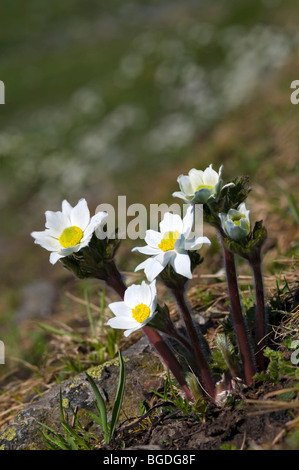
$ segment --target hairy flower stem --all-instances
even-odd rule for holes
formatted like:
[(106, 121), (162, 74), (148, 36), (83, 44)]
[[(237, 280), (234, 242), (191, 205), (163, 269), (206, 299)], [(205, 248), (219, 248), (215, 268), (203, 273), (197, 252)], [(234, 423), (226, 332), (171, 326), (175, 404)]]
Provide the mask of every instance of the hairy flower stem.
[(106, 267), (107, 271), (107, 276), (105, 279), (106, 284), (110, 287), (123, 299), (127, 287), (124, 282), (121, 274), (113, 261), (112, 261), (108, 263)]
[(143, 328), (144, 332), (155, 348), (162, 358), (164, 362), (171, 371), (184, 391), (187, 397), (190, 401), (194, 401), (194, 398), (190, 391), (184, 378), (181, 366), (174, 355), (161, 336), (157, 331), (149, 327), (145, 326)]
[(261, 266), (261, 262), (260, 257), (255, 257), (254, 261), (251, 259), (249, 260), (252, 270), (254, 279), (256, 300), (256, 343), (255, 348), (256, 360), (258, 367), (261, 371), (265, 370), (265, 360), (264, 353), (266, 333), (265, 306), (263, 279)]
[(186, 300), (185, 293), (185, 289), (178, 284), (171, 289), (173, 295), (175, 299), (183, 319), (190, 338), (193, 349), (201, 376), (205, 390), (210, 397), (212, 401), (214, 401), (216, 392), (215, 385), (210, 368), (203, 351), (200, 343), (198, 333), (195, 328), (189, 307)]
[(238, 343), (240, 353), (244, 367), (244, 372), (246, 384), (248, 385), (252, 384), (254, 373), (255, 375), (255, 368), (251, 352), (245, 324), (242, 312), (239, 292), (236, 271), (234, 254), (227, 249), (224, 243), (222, 243), (224, 255), (226, 274), (233, 321)]
[(172, 322), (168, 329), (165, 333), (171, 337), (175, 339), (179, 342), (191, 353), (193, 353), (193, 349), (192, 346), (186, 337), (179, 333), (175, 328)]
[[(166, 365), (171, 371), (185, 393), (188, 400), (193, 402), (194, 398), (188, 387), (184, 377), (183, 371), (181, 366), (174, 354), (165, 342), (159, 332), (152, 328), (144, 326), (143, 331), (155, 348), (163, 360)], [(123, 300), (124, 294), (127, 288), (124, 282), (120, 273), (114, 263), (115, 262), (109, 262), (108, 269), (109, 275), (106, 280), (107, 285), (113, 289)]]

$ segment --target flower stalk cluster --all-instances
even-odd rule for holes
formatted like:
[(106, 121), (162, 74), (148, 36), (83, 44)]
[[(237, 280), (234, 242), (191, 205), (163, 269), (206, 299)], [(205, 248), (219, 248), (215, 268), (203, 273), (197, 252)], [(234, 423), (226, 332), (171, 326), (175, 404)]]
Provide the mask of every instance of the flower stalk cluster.
[[(147, 281), (127, 286), (114, 260), (119, 244), (117, 237), (97, 236), (100, 231), (103, 236), (107, 213), (101, 211), (91, 218), (85, 199), (81, 199), (75, 207), (63, 200), (61, 212), (46, 211), (46, 231), (31, 233), (37, 243), (50, 252), (50, 262), (54, 265), (58, 260), (79, 279), (94, 278), (103, 281), (119, 295), (120, 301), (111, 303), (109, 307), (113, 315), (107, 323), (110, 327), (124, 330), (124, 335), (128, 336), (139, 329), (143, 331), (175, 378), (190, 401), (195, 401), (198, 393), (194, 384), (198, 384), (203, 393), (214, 403), (220, 403), (219, 393), (231, 389), (229, 375), (232, 380), (237, 373), (250, 386), (256, 371), (265, 369), (263, 352), (266, 334), (265, 305), (261, 264), (261, 248), (267, 233), (260, 221), (251, 230), (250, 213), (246, 208), (245, 201), (249, 193), (248, 178), (240, 177), (224, 185), (222, 178), (222, 166), (218, 173), (210, 166), (203, 171), (192, 169), (188, 175), (182, 175), (177, 179), (181, 190), (172, 194), (188, 203), (188, 208), (183, 218), (176, 214), (166, 213), (160, 223), (158, 231), (147, 229), (145, 237), (146, 246), (136, 247), (131, 250), (147, 256), (146, 260), (138, 265), (134, 271), (143, 270)], [(204, 221), (216, 229), (223, 252), (232, 317), (242, 366), (229, 366), (224, 379), (219, 382), (212, 372), (210, 350), (204, 337), (196, 323), (188, 301), (188, 282), (192, 279), (194, 269), (204, 261), (199, 252), (203, 245), (209, 246), (211, 242), (206, 236), (197, 237), (193, 235), (194, 213), (198, 204), (203, 206)], [(248, 261), (252, 269), (255, 284), (257, 320), (255, 351), (252, 350), (241, 306), (235, 262), (235, 256), (240, 256)], [(156, 281), (165, 285), (174, 299), (184, 327), (184, 333), (171, 319), (167, 305), (161, 306), (158, 302)], [(230, 356), (225, 350), (226, 340), (220, 340), (221, 350), (227, 363)]]

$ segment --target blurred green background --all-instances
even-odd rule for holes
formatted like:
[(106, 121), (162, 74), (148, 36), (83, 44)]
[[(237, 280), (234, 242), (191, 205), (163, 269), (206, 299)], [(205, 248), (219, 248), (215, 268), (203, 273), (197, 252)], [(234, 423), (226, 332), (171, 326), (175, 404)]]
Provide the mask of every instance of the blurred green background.
[[(52, 302), (57, 293), (50, 281), (60, 279), (62, 267), (49, 265), (47, 252), (34, 244), (30, 236), (31, 230), (44, 230), (44, 210), (59, 210), (62, 199), (66, 198), (73, 206), (82, 196), (87, 199), (92, 213), (99, 203), (116, 203), (117, 195), (126, 195), (128, 203), (172, 203), (171, 193), (177, 189), (176, 178), (182, 172), (187, 173), (192, 166), (202, 170), (212, 162), (216, 170), (224, 162), (226, 180), (241, 174), (249, 174), (259, 188), (254, 209), (260, 219), (272, 215), (273, 230), (282, 233), (281, 220), (290, 228), (290, 237), (278, 246), (283, 255), (294, 254), (294, 231), (298, 226), (296, 203), (298, 151), (298, 108), (290, 103), (290, 82), (299, 78), (297, 51), (299, 46), (298, 7), (296, 0), (246, 0), (200, 1), (190, 0), (80, 1), (2, 0), (0, 19), (0, 78), (5, 84), (6, 103), (0, 107), (0, 202), (1, 218), (0, 245), (1, 265), (0, 338), (17, 349), (22, 347), (15, 318), (38, 313), (45, 316), (53, 311)], [(44, 310), (27, 301), (32, 296), (44, 296)], [(128, 257), (120, 260), (122, 268), (131, 269)]]

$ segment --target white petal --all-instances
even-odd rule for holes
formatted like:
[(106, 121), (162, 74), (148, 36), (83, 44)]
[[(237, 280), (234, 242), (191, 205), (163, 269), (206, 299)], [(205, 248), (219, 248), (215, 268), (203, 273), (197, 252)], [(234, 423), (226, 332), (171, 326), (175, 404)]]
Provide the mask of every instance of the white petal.
[(191, 196), (193, 193), (193, 187), (191, 183), (190, 177), (186, 175), (180, 175), (177, 179), (177, 181), (179, 184), (181, 191), (185, 194)]
[(185, 249), (188, 250), (199, 250), (202, 246), (204, 244), (211, 244), (211, 241), (206, 237), (196, 237), (198, 238), (193, 237), (191, 240), (191, 238), (185, 241)]
[(139, 323), (132, 319), (131, 321), (123, 317), (113, 317), (108, 320), (106, 324), (112, 327), (112, 328), (121, 329), (135, 328), (137, 326), (136, 323)]
[(108, 214), (105, 212), (100, 212), (96, 214), (91, 218), (89, 223), (84, 232), (84, 234), (81, 242), (86, 246), (85, 242), (88, 238), (88, 244), (96, 229), (97, 229), (107, 216)]
[(151, 282), (163, 271), (164, 267), (164, 266), (154, 259), (153, 258), (149, 258), (151, 259), (147, 260), (147, 263), (144, 269), (144, 272), (149, 282)]
[(219, 179), (219, 175), (212, 167), (212, 163), (209, 167), (204, 170), (203, 178), (204, 184), (210, 186), (214, 187), (217, 183)]
[(222, 189), (229, 187), (232, 187), (236, 185), (232, 182), (231, 182), (229, 183), (228, 183), (223, 186), (222, 185)]
[(81, 243), (77, 244), (74, 248), (75, 253), (76, 252), (89, 245), (90, 241), (92, 237), (93, 233), (92, 233), (87, 236), (84, 236), (80, 242)]
[(119, 301), (121, 302), (114, 302), (109, 304), (108, 306), (115, 316), (118, 316), (128, 318), (132, 318), (132, 312), (130, 308), (128, 307), (124, 301)]
[[(183, 200), (188, 203), (190, 202), (189, 199), (187, 199), (186, 195), (182, 192), (173, 192), (172, 195), (173, 197), (177, 197)], [(190, 197), (191, 199), (191, 196)]]
[(80, 228), (84, 232), (88, 225), (90, 220), (90, 212), (86, 201), (83, 197), (82, 199), (80, 199), (76, 206), (72, 209), (70, 219), (71, 217), (71, 224)]
[(158, 254), (160, 255), (155, 256), (155, 260), (164, 267), (166, 267), (166, 266), (172, 257), (175, 256), (175, 252), (174, 250), (170, 250), (165, 252), (161, 250), (162, 251)]
[(220, 213), (218, 214), (221, 221), (222, 228), (224, 228), (225, 220), (226, 222), (227, 214), (225, 213)]
[(142, 281), (140, 288), (140, 303), (144, 303), (145, 305), (150, 306), (152, 301), (152, 292), (150, 286), (144, 281)]
[(173, 214), (169, 212), (167, 212), (166, 214), (165, 212), (163, 219), (160, 223), (160, 230), (162, 234), (162, 236), (165, 232), (172, 231), (177, 231), (181, 233), (183, 229), (183, 223), (181, 217), (177, 214)]
[(191, 263), (188, 254), (186, 254), (178, 253), (171, 261), (171, 263), (176, 272), (181, 275), (190, 279), (192, 278), (191, 267)]
[(137, 251), (143, 254), (150, 255), (155, 255), (159, 253), (160, 251), (160, 249), (159, 248), (155, 248), (147, 245), (146, 246), (140, 247), (136, 247), (132, 249), (132, 252)]
[(59, 237), (65, 228), (69, 227), (71, 224), (69, 217), (65, 214), (59, 211), (55, 212), (51, 211), (47, 211), (45, 212), (46, 220), (45, 226), (52, 231), (53, 236), (59, 238)]
[(160, 232), (151, 229), (147, 230), (146, 229), (145, 240), (146, 244), (152, 247), (157, 247), (160, 243), (162, 239), (162, 235)]
[(152, 300), (153, 300), (157, 297), (156, 280), (153, 280), (149, 285), (149, 287), (151, 291)]
[(245, 202), (244, 202), (240, 204), (237, 210), (243, 214), (248, 221), (249, 221), (249, 218), (250, 210), (248, 210), (247, 211), (246, 206)]
[(134, 284), (133, 284), (126, 289), (124, 296), (124, 301), (128, 307), (133, 308), (137, 307), (135, 306), (140, 303), (141, 287), (140, 285)]
[(151, 311), (151, 318), (154, 314), (157, 306), (157, 293), (156, 284), (156, 280), (155, 280), (151, 282), (149, 286), (151, 291), (151, 307), (150, 305)]
[(138, 329), (142, 328), (142, 326), (144, 325), (140, 324), (134, 328), (126, 330), (124, 333), (124, 336), (127, 337), (132, 333), (138, 330)]
[(204, 184), (203, 179), (203, 171), (201, 170), (192, 169), (189, 171), (189, 175), (192, 188), (192, 194), (194, 194), (199, 186), (203, 185)]
[(63, 200), (62, 203), (62, 213), (66, 215), (70, 220), (71, 213), (73, 209), (73, 208), (70, 203), (66, 200)]
[(32, 232), (31, 235), (35, 239), (35, 243), (38, 244), (48, 251), (60, 251), (61, 247), (60, 243), (57, 239), (50, 236), (51, 231), (49, 230), (44, 230), (46, 231), (38, 232)]
[(183, 219), (183, 229), (182, 233), (187, 239), (193, 227), (194, 221), (194, 206), (192, 205), (187, 208), (187, 209), (185, 217)]
[(141, 263), (135, 268), (135, 272), (141, 270), (141, 269), (145, 269), (146, 266), (151, 259), (148, 259), (146, 260)]
[(56, 252), (52, 252), (50, 255), (50, 259), (49, 260), (51, 264), (54, 264), (61, 258), (65, 256)]

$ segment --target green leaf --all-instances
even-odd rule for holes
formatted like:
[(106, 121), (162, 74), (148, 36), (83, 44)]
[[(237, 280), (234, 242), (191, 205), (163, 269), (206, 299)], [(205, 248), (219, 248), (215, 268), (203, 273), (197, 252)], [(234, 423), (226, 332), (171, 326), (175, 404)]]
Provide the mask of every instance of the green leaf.
[(54, 435), (56, 437), (52, 437), (52, 436), (41, 431), (40, 432), (47, 445), (51, 447), (53, 449), (57, 449), (57, 446), (59, 449), (68, 450), (69, 448), (67, 442), (62, 435), (61, 435), (55, 431), (55, 430), (41, 422), (37, 423), (42, 426), (48, 431)]
[(66, 336), (77, 342), (81, 341), (79, 337), (79, 336), (63, 330), (58, 329), (52, 326), (39, 322), (37, 322), (37, 325), (43, 329), (52, 333), (62, 336)]
[(85, 373), (88, 381), (91, 386), (93, 391), (96, 398), (96, 403), (97, 403), (100, 416), (102, 423), (102, 427), (105, 441), (108, 443), (110, 442), (109, 435), (107, 419), (107, 415), (105, 403), (99, 391), (97, 386), (91, 376), (86, 372)]
[(118, 386), (115, 398), (110, 426), (110, 439), (111, 439), (114, 433), (116, 425), (118, 421), (119, 416), (123, 400), (124, 391), (125, 387), (126, 375), (124, 361), (120, 351), (118, 352), (119, 360), (119, 366), (120, 366)]

